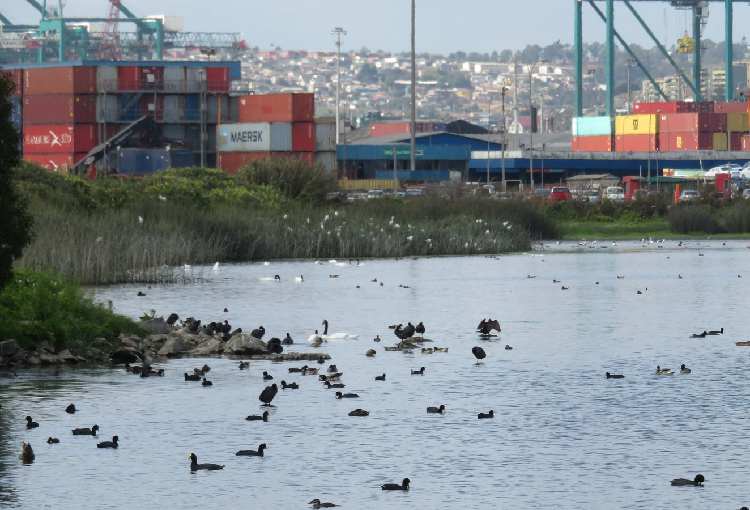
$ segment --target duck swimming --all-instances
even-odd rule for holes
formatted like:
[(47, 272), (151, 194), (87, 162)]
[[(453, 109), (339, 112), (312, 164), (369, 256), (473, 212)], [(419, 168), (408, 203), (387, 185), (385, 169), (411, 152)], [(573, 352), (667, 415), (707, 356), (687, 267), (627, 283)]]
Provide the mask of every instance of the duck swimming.
[(656, 371), (656, 375), (673, 375), (674, 373), (671, 369), (667, 368), (662, 369), (661, 367), (657, 365)]
[(612, 374), (608, 372), (605, 373), (607, 379), (611, 379), (609, 378), (616, 379), (621, 379), (625, 377), (624, 375), (618, 374)]
[(204, 376), (202, 384), (203, 387), (212, 386), (212, 381), (208, 381)]
[(235, 456), (251, 456), (264, 457), (264, 451), (267, 447), (266, 443), (259, 444), (258, 450), (241, 450), (236, 452)]
[(263, 380), (271, 380), (274, 378), (266, 371), (264, 371), (263, 374)]
[(109, 441), (101, 442), (97, 444), (97, 448), (110, 448), (117, 449), (118, 447), (118, 436), (114, 435), (116, 436), (113, 436), (112, 441)]
[(19, 459), (24, 463), (30, 463), (35, 460), (35, 455), (32, 448), (30, 444), (23, 442), (22, 445), (22, 452), (19, 456)]
[(438, 407), (427, 407), (427, 413), (438, 414), (445, 414), (446, 410), (445, 405), (441, 405)]
[(418, 370), (411, 370), (411, 375), (424, 375), (425, 367), (422, 367)]
[(328, 508), (336, 507), (337, 505), (333, 503), (327, 502), (321, 502), (319, 498), (318, 500), (317, 498), (307, 503), (311, 504), (313, 509)]
[(374, 349), (370, 349), (366, 352), (366, 356), (369, 357), (373, 357), (376, 355), (376, 351)]
[(338, 391), (334, 394), (337, 399), (348, 398), (359, 398), (359, 395), (355, 393), (346, 393), (342, 394), (342, 392)]
[(287, 384), (286, 381), (281, 380), (282, 388), (283, 389), (298, 389), (299, 387), (298, 383), (294, 382), (290, 384)]
[(719, 330), (712, 330), (707, 332), (708, 335), (720, 335), (724, 333), (724, 329), (723, 327)]
[(74, 414), (77, 410), (74, 404), (70, 404), (66, 409), (66, 413), (70, 414)]
[(336, 388), (343, 388), (346, 386), (342, 383), (339, 383), (333, 384), (329, 381), (325, 381), (325, 383), (324, 383), (327, 389)]
[(249, 369), (250, 363), (250, 362), (239, 361), (239, 369), (241, 370), (245, 369)]
[(690, 368), (686, 367), (686, 365), (685, 364), (681, 364), (680, 374), (689, 374), (692, 372)]
[(356, 409), (347, 414), (349, 415), (347, 416), (353, 416), (364, 417), (369, 416), (369, 412), (362, 409)]
[(31, 417), (32, 416), (26, 416), (25, 421), (26, 419), (26, 427), (27, 429), (38, 428), (39, 424), (38, 423), (33, 421)]
[(386, 375), (385, 373), (383, 374), (375, 377), (375, 380), (384, 381), (386, 380)]
[(80, 435), (87, 435), (96, 436), (97, 431), (99, 430), (99, 426), (97, 425), (92, 426), (94, 427), (88, 428), (80, 428), (72, 429), (72, 434), (77, 436)]
[(47, 441), (48, 444), (56, 444), (60, 443), (60, 440), (57, 438), (55, 438), (49, 437)]
[(184, 380), (187, 381), (201, 381), (202, 377), (198, 374), (190, 374), (186, 373), (184, 373)]
[(690, 338), (705, 338), (708, 334), (708, 332), (704, 330), (702, 333), (696, 334), (692, 334)]
[(494, 418), (494, 412), (495, 411), (491, 410), (487, 413), (479, 413), (478, 415), (478, 419), (489, 419)]
[(678, 478), (671, 481), (671, 486), (701, 486), (705, 480), (704, 475), (699, 474), (692, 480), (682, 478)]
[(410, 481), (409, 478), (404, 478), (401, 485), (397, 484), (391, 483), (381, 485), (381, 490), (398, 490), (405, 491), (409, 490)]
[(264, 411), (264, 412), (261, 416), (255, 415), (251, 415), (244, 418), (248, 421), (261, 421), (268, 422), (269, 415), (269, 411)]
[(188, 458), (191, 460), (190, 471), (205, 470), (221, 470), (225, 467), (223, 465), (213, 464), (210, 463), (200, 464), (197, 463), (197, 456), (193, 453), (191, 453)]

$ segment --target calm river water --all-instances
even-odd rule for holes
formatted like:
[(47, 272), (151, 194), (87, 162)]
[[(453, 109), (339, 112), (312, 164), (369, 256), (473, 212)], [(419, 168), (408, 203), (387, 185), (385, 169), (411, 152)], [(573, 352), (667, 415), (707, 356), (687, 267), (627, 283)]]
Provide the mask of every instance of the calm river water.
[[(97, 299), (114, 301), (117, 311), (135, 317), (153, 308), (163, 317), (173, 312), (210, 321), (226, 315), (232, 326), (250, 330), (263, 324), (269, 337), (289, 334), (296, 340), (291, 350), (311, 351), (306, 338), (328, 318), (333, 332), (357, 333), (360, 339), (326, 343), (322, 348), (343, 373), (344, 390), (359, 393), (360, 399), (339, 400), (314, 377), (286, 373), (291, 363), (252, 362), (250, 371), (238, 371), (237, 361), (226, 359), (178, 359), (156, 364), (166, 370), (166, 377), (142, 379), (104, 367), (18, 372), (18, 378), (0, 378), (0, 506), (38, 508), (208, 507), (285, 509), (304, 508), (315, 497), (353, 509), (368, 508), (665, 508), (736, 509), (748, 504), (750, 397), (748, 378), (750, 350), (733, 342), (749, 339), (750, 242), (705, 240), (679, 243), (553, 244), (541, 251), (490, 258), (479, 257), (368, 261), (357, 267), (301, 262), (222, 266), (210, 283), (147, 288), (124, 286), (97, 289)], [(396, 341), (389, 324), (424, 321), (429, 339), (450, 352), (427, 355), (383, 351)], [(299, 382), (300, 390), (280, 390), (268, 423), (244, 421), (247, 414), (259, 414), (264, 369), (280, 380)], [(473, 330), (484, 317), (499, 318), (503, 332), (491, 341), (480, 340)], [(212, 388), (184, 381), (182, 373), (208, 362)], [(193, 451), (200, 461), (225, 464), (224, 471), (190, 473), (188, 455)], [(698, 474), (706, 476), (705, 488), (670, 487), (670, 479)], [(24, 467), (18, 459), (22, 440), (33, 444), (37, 461)], [(261, 442), (269, 445), (264, 458), (234, 457), (235, 450), (256, 448)], [(691, 375), (655, 376), (656, 364), (678, 370), (682, 363), (693, 369)], [(71, 436), (70, 429), (96, 424), (103, 439)], [(380, 484), (412, 479), (409, 492), (380, 491)], [(98, 450), (94, 444), (117, 434), (119, 450)], [(691, 340), (691, 333), (723, 327), (725, 335)], [(481, 344), (488, 357), (477, 366), (470, 348)], [(447, 405), (446, 415), (426, 415), (426, 406)], [(361, 406), (372, 414), (365, 418), (348, 417), (348, 412)], [(25, 430), (26, 414), (41, 424), (37, 430)], [(494, 420), (477, 420), (477, 412), (495, 411)], [(606, 380), (605, 371), (624, 374), (624, 380)], [(81, 410), (74, 416), (63, 411), (71, 401)], [(282, 283), (259, 281), (278, 273)], [(47, 445), (47, 436), (60, 437), (60, 444)], [(364, 357), (370, 347), (378, 352), (374, 358)], [(409, 374), (424, 365), (423, 377)], [(386, 372), (385, 383), (373, 378)]]

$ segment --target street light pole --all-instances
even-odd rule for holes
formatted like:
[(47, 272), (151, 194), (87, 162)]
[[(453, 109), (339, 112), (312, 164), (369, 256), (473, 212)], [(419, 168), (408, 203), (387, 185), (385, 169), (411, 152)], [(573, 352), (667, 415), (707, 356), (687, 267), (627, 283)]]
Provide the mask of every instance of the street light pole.
[(336, 124), (335, 122), (336, 134), (335, 139), (338, 146), (340, 139), (340, 105), (339, 101), (340, 95), (340, 64), (341, 42), (341, 35), (347, 35), (347, 31), (340, 27), (336, 27), (331, 33), (337, 36), (337, 76), (336, 89), (335, 104)]
[(631, 68), (637, 63), (637, 59), (633, 58), (626, 59), (628, 72), (627, 86), (628, 98), (628, 115), (632, 114), (632, 107), (631, 84)]
[(416, 137), (415, 133), (416, 129), (416, 64), (415, 41), (415, 17), (416, 13), (415, 0), (412, 0), (411, 5), (411, 120), (410, 127), (411, 135), (410, 139), (411, 151), (411, 170), (412, 172), (416, 170), (416, 166), (415, 143)]

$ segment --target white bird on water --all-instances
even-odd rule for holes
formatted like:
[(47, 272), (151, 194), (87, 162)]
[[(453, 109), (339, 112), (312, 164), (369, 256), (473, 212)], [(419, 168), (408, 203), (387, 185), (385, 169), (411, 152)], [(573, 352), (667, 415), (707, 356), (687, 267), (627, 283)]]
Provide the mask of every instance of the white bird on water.
[(139, 215), (138, 220), (139, 220), (139, 224), (143, 224), (144, 220), (144, 218), (143, 217)]
[(295, 277), (295, 282), (304, 282), (304, 280), (303, 275), (299, 275), (301, 276)]
[(214, 272), (215, 271), (219, 271), (219, 262), (216, 262), (213, 267)]

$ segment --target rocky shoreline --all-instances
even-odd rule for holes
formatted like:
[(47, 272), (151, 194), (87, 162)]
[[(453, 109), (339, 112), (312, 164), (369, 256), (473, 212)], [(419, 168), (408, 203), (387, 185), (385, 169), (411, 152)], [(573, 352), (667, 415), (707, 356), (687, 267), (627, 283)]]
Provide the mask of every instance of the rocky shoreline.
[(200, 332), (191, 332), (186, 328), (173, 329), (159, 318), (141, 323), (141, 327), (150, 334), (142, 338), (136, 335), (121, 334), (117, 339), (96, 338), (90, 348), (81, 350), (73, 349), (64, 349), (56, 352), (49, 341), (42, 341), (36, 350), (28, 352), (18, 346), (14, 339), (0, 342), (0, 369), (32, 367), (36, 366), (66, 364), (70, 365), (91, 362), (110, 362), (114, 364), (134, 363), (147, 361), (151, 363), (176, 357), (214, 357), (223, 356), (253, 360), (288, 361), (315, 361), (320, 359), (329, 360), (330, 356), (324, 353), (304, 353), (292, 351), (276, 354), (270, 351), (266, 342), (245, 334), (235, 334), (227, 341), (221, 340), (220, 335), (210, 336)]

